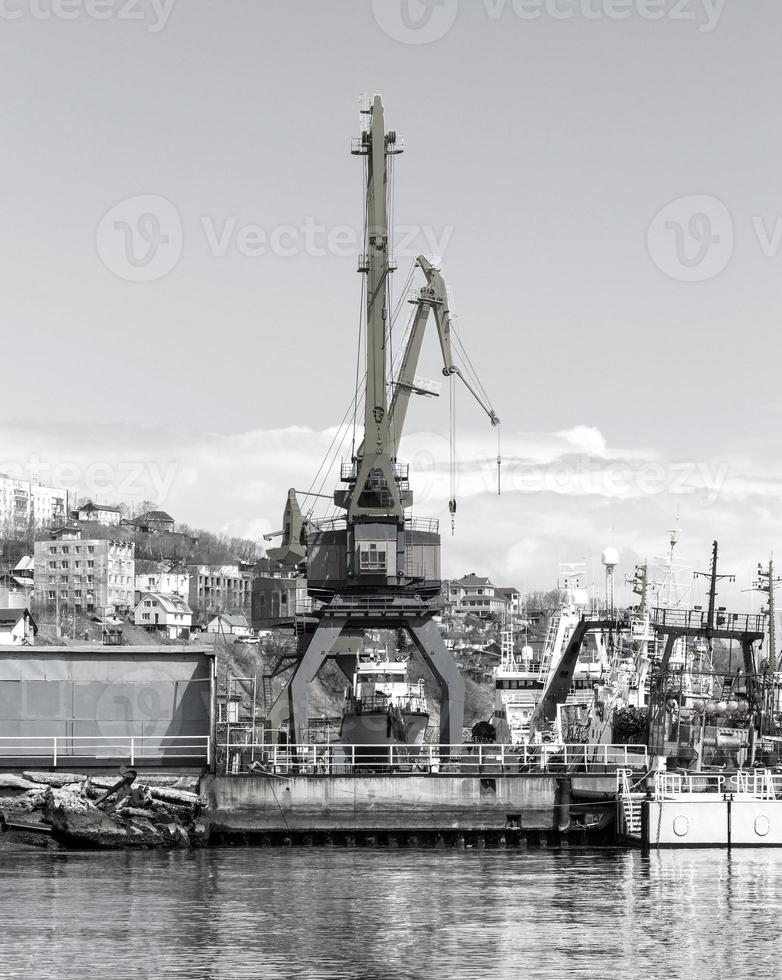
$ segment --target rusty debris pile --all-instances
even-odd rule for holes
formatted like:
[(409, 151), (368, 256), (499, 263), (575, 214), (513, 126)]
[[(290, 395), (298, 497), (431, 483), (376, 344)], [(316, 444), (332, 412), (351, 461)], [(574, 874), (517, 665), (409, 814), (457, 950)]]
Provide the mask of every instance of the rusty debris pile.
[(198, 794), (199, 780), (194, 776), (152, 775), (139, 777), (136, 770), (123, 768), (118, 776), (28, 771), (21, 774), (0, 773), (0, 826), (3, 843), (84, 849), (155, 848), (185, 848), (207, 846), (210, 829), (200, 816), (206, 801)]

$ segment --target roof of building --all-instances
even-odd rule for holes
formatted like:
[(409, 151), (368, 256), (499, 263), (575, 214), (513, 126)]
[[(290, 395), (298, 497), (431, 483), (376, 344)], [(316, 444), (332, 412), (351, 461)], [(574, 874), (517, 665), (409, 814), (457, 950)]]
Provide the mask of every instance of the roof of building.
[(16, 572), (31, 571), (34, 569), (34, 557), (29, 555), (24, 555), (15, 566), (13, 570)]
[(232, 613), (228, 614), (222, 613), (212, 618), (211, 622), (222, 620), (230, 626), (246, 628), (248, 627), (248, 622), (246, 616), (243, 614)]
[(139, 523), (145, 524), (152, 523), (174, 523), (174, 518), (170, 516), (167, 512), (160, 510), (152, 510), (139, 515), (131, 519), (128, 523), (138, 524)]
[(489, 578), (477, 576), (474, 572), (471, 572), (459, 579), (454, 584), (467, 587), (478, 586), (485, 586), (491, 584)]
[(504, 596), (520, 595), (520, 590), (513, 587), (495, 587), (495, 591), (499, 593)]
[(34, 633), (38, 633), (38, 629), (28, 609), (24, 608), (20, 609), (10, 609), (4, 608), (0, 610), (0, 625), (7, 626), (15, 626), (22, 618), (27, 618), (32, 626)]
[(86, 504), (78, 508), (78, 512), (101, 512), (122, 513), (121, 509), (117, 506), (96, 504), (89, 500)]
[(192, 611), (185, 600), (176, 594), (157, 592), (147, 592), (142, 595), (140, 600), (135, 607), (137, 608), (146, 600), (152, 599), (159, 603), (167, 612), (174, 613), (192, 614)]

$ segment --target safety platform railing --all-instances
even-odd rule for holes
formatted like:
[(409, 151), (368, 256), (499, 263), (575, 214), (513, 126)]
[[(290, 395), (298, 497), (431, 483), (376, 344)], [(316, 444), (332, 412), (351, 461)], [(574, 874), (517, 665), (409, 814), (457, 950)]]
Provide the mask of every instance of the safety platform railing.
[(649, 757), (645, 745), (554, 745), (550, 743), (519, 745), (476, 744), (364, 745), (322, 744), (280, 745), (267, 743), (219, 745), (218, 749), (225, 752), (226, 772), (251, 772), (290, 775), (358, 775), (375, 772), (402, 776), (428, 774), (497, 775), (531, 772), (558, 772), (613, 773), (619, 768), (642, 772), (648, 772)]
[(212, 745), (211, 736), (164, 736), (156, 735), (140, 736), (0, 736), (0, 766), (33, 765), (52, 767), (83, 765), (146, 764), (201, 766), (210, 766)]

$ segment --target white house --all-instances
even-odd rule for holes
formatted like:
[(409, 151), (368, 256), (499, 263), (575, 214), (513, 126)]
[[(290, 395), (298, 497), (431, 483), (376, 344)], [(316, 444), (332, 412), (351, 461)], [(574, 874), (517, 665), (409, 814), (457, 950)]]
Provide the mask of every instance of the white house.
[(182, 571), (161, 570), (152, 572), (137, 573), (135, 577), (135, 590), (139, 598), (145, 593), (152, 592), (177, 595), (187, 601), (190, 585), (190, 574)]
[(119, 508), (114, 506), (97, 504), (89, 501), (79, 508), (77, 516), (79, 521), (94, 521), (108, 526), (119, 525), (121, 520), (122, 514)]
[(246, 618), (242, 613), (235, 614), (220, 614), (216, 616), (207, 624), (207, 633), (241, 636), (248, 636), (251, 632)]
[(185, 639), (189, 638), (192, 622), (192, 612), (186, 601), (180, 596), (168, 593), (148, 592), (143, 595), (136, 606), (134, 612), (134, 621), (135, 625), (166, 632), (170, 639)]
[(0, 645), (33, 645), (38, 629), (28, 609), (0, 609)]

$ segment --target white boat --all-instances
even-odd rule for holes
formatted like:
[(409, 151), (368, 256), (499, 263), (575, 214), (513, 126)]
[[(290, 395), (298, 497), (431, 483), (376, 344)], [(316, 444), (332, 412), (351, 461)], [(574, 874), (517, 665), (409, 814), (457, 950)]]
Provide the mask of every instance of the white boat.
[(400, 745), (417, 745), (422, 743), (429, 718), (423, 679), (412, 685), (407, 679), (408, 664), (406, 660), (392, 660), (371, 652), (362, 652), (358, 656), (352, 684), (346, 692), (340, 729), (340, 741), (344, 744), (365, 746)]

